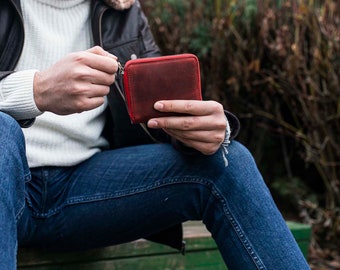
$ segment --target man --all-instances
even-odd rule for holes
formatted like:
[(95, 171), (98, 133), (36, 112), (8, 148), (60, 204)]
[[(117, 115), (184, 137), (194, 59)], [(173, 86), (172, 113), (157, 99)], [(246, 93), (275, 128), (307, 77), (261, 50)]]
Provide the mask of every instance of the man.
[[(123, 101), (114, 85), (118, 67), (117, 58), (123, 64), (132, 57), (144, 57), (159, 56), (159, 50), (152, 37), (138, 1), (64, 0), (5, 0), (0, 3), (0, 22), (2, 26), (0, 33), (0, 137), (0, 269), (15, 269), (16, 246), (77, 250), (116, 244), (134, 240), (142, 237), (182, 249), (181, 223), (188, 220), (202, 220), (211, 232), (229, 269), (309, 269), (295, 241), (275, 205), (249, 152), (236, 141), (229, 142), (238, 134), (239, 125), (236, 118), (215, 101), (172, 100), (155, 102), (154, 108), (159, 111), (184, 113), (189, 116), (155, 118), (148, 121), (146, 130), (130, 122)], [(154, 139), (164, 143), (153, 144)]]

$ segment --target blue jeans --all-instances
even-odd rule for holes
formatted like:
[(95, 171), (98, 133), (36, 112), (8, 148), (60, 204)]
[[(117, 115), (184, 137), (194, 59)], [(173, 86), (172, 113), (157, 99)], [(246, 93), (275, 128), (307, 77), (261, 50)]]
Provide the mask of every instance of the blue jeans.
[(0, 263), (0, 269), (13, 270), (15, 266), (17, 245), (47, 248), (89, 248), (122, 243), (144, 237), (168, 227), (189, 220), (203, 220), (216, 242), (229, 269), (277, 269), (309, 269), (307, 264), (289, 229), (274, 203), (270, 194), (249, 152), (240, 143), (233, 141), (229, 147), (228, 160), (229, 164), (226, 168), (220, 152), (212, 156), (196, 155), (183, 155), (167, 144), (144, 145), (101, 152), (75, 167), (51, 167), (37, 168), (29, 170), (25, 156), (24, 138), (20, 128), (14, 120), (0, 112)]

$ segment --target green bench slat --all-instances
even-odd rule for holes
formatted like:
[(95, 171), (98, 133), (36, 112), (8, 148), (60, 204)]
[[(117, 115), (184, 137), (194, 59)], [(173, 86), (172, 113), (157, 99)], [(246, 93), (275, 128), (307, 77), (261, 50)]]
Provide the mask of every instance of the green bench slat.
[[(46, 252), (37, 250), (25, 249), (20, 249), (18, 253), (18, 269), (53, 270), (104, 270), (108, 269), (113, 270), (120, 269), (124, 270), (129, 269), (133, 270), (156, 269), (186, 269), (213, 270), (225, 269), (224, 263), (215, 243), (210, 234), (200, 222), (187, 222), (184, 226), (184, 236), (186, 243), (186, 253), (184, 257), (177, 251), (169, 247), (144, 240), (140, 240), (129, 243), (98, 249), (82, 252)], [(308, 248), (310, 240), (311, 230), (310, 226), (293, 222), (287, 222), (304, 255), (307, 257)]]

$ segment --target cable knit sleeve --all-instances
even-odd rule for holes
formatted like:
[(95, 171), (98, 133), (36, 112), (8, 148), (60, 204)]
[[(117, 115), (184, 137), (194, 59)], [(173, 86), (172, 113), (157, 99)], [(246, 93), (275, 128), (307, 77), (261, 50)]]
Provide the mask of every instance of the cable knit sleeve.
[(4, 112), (10, 115), (14, 118), (18, 120), (29, 119), (34, 118), (42, 113), (36, 106), (34, 99), (33, 92), (33, 81), (36, 70), (25, 70), (12, 73), (0, 81), (0, 111)]

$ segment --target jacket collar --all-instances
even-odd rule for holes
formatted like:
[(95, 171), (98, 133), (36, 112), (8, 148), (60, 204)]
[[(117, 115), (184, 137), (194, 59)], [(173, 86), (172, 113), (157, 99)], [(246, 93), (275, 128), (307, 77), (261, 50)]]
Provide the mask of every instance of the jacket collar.
[(21, 7), (20, 0), (9, 0), (9, 2), (13, 4), (15, 7), (20, 13), (21, 15), (22, 13)]
[(21, 12), (21, 9), (20, 0), (10, 0), (10, 2), (16, 6), (16, 7), (20, 9)]
[(98, 45), (102, 46), (102, 41), (101, 24), (103, 15), (105, 11), (109, 9), (110, 8), (101, 1), (95, 0), (91, 0), (91, 20), (93, 36), (95, 44)]

